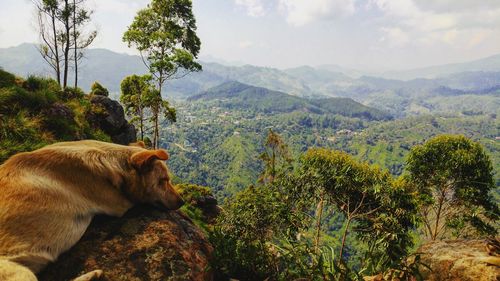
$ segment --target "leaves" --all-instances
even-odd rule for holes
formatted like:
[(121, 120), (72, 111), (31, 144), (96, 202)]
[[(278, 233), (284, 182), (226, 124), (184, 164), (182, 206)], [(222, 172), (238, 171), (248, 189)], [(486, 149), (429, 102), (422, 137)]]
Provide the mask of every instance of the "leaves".
[[(500, 214), (498, 206), (493, 200), (489, 193), (495, 186), (493, 178), (493, 169), (491, 161), (480, 144), (460, 135), (444, 135), (433, 138), (422, 145), (413, 147), (407, 159), (407, 180), (413, 182), (421, 199), (420, 201), (423, 209), (422, 216), (427, 226), (427, 234), (431, 239), (435, 239), (455, 235), (461, 236), (466, 234), (456, 229), (466, 227), (465, 223), (475, 228), (479, 234), (495, 234), (496, 230), (487, 220), (497, 220)], [(481, 210), (480, 214), (475, 214), (471, 211), (478, 208)], [(453, 233), (448, 232), (453, 229)]]
[(189, 72), (201, 70), (201, 65), (194, 61), (198, 54), (202, 43), (196, 34), (196, 22), (192, 10), (192, 4), (190, 0), (154, 0), (144, 9), (139, 11), (137, 15), (127, 31), (123, 34), (123, 41), (127, 42), (129, 47), (134, 46), (140, 51), (151, 74), (153, 74), (161, 87), (165, 80), (176, 78), (175, 75), (180, 71), (185, 75), (184, 71)]

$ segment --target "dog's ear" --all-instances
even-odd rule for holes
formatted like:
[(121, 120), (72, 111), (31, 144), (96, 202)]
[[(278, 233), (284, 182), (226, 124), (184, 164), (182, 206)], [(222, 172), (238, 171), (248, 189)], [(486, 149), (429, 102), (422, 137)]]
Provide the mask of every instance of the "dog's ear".
[(146, 148), (146, 146), (144, 142), (142, 141), (137, 141), (139, 142), (130, 143), (129, 146), (133, 146), (142, 148)]
[(168, 152), (162, 149), (158, 149), (160, 150), (146, 150), (133, 154), (130, 159), (130, 164), (131, 162), (132, 166), (139, 170), (142, 170), (146, 168), (152, 164), (155, 160), (168, 160), (169, 158)]

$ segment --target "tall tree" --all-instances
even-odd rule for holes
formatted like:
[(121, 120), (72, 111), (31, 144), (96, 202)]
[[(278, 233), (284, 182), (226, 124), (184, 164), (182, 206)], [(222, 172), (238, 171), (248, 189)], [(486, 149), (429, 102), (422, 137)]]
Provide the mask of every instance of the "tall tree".
[(60, 36), (59, 17), (60, 13), (59, 2), (58, 0), (32, 0), (32, 1), (36, 8), (37, 19), (39, 35), (40, 35), (41, 42), (38, 48), (42, 57), (54, 71), (57, 82), (61, 85), (61, 60), (62, 58), (60, 52), (61, 47), (60, 42)]
[(151, 76), (149, 75), (140, 76), (136, 75), (132, 75), (125, 78), (121, 83), (121, 93), (120, 100), (124, 105), (126, 113), (131, 119), (130, 121), (138, 126), (140, 135), (139, 139), (144, 141), (146, 122), (146, 111), (149, 106), (148, 102), (153, 92), (153, 90), (150, 84)]
[(159, 118), (164, 108), (162, 98), (162, 88), (165, 82), (170, 79), (180, 78), (191, 72), (201, 70), (201, 65), (195, 61), (199, 52), (201, 44), (200, 40), (196, 34), (196, 21), (192, 11), (192, 4), (191, 0), (154, 0), (144, 9), (140, 10), (127, 30), (124, 34), (123, 41), (128, 43), (129, 47), (134, 46), (139, 50), (144, 63), (154, 77), (159, 97), (155, 101), (158, 103), (152, 108), (154, 128), (153, 146), (158, 148), (159, 130)]
[(67, 88), (68, 76), (70, 55), (71, 33), (71, 21), (72, 9), (69, 0), (64, 0), (62, 6), (60, 14), (60, 19), (63, 24), (63, 31), (62, 35), (63, 47), (64, 60), (63, 81), (63, 88)]
[(88, 32), (84, 30), (87, 23), (90, 22), (93, 11), (85, 7), (85, 0), (73, 0), (72, 7), (72, 27), (73, 31), (72, 38), (73, 51), (74, 71), (74, 88), (78, 87), (78, 74), (79, 68), (78, 68), (80, 59), (83, 57), (83, 50), (92, 44), (97, 35), (97, 30), (92, 30)]
[(498, 206), (489, 193), (494, 187), (491, 161), (480, 144), (460, 135), (442, 135), (429, 140), (423, 145), (415, 146), (408, 155), (406, 170), (408, 174), (408, 182), (414, 184), (420, 196), (421, 201), (421, 215), (424, 222), (426, 236), (432, 240), (444, 238), (453, 235), (452, 231), (457, 236), (467, 236), (473, 234), (491, 235), (496, 233), (495, 229), (490, 223), (498, 220), (500, 214)]
[(266, 139), (264, 152), (260, 156), (266, 166), (259, 180), (261, 182), (265, 183), (269, 183), (273, 182), (277, 174), (279, 169), (284, 169), (290, 166), (292, 160), (289, 153), (288, 148), (286, 144), (283, 140), (280, 135), (276, 133), (270, 128)]
[[(74, 62), (75, 88), (78, 84), (78, 62), (82, 57), (82, 50), (90, 45), (97, 35), (96, 31), (85, 32), (85, 25), (89, 22), (92, 11), (85, 7), (85, 0), (32, 0), (36, 8), (38, 25), (41, 41), (39, 51), (46, 62), (54, 69), (56, 78), (60, 85), (66, 88), (68, 84), (70, 66), (70, 62)], [(74, 52), (70, 53), (71, 49)]]
[[(400, 258), (400, 254), (406, 252), (411, 244), (409, 233), (415, 224), (414, 215), (416, 208), (406, 190), (396, 187), (388, 173), (370, 165), (356, 161), (349, 155), (343, 152), (324, 149), (310, 149), (302, 159), (298, 180), (295, 184), (301, 189), (304, 196), (309, 197), (313, 204), (319, 201), (323, 201), (325, 205), (332, 207), (343, 215), (345, 219), (343, 228), (338, 260), (343, 262), (347, 238), (351, 231), (355, 232), (370, 244), (380, 239), (384, 241), (381, 251), (398, 248), (398, 251), (394, 251), (388, 262), (394, 261)], [(315, 244), (316, 249), (319, 245), (322, 216), (320, 212), (317, 218)]]

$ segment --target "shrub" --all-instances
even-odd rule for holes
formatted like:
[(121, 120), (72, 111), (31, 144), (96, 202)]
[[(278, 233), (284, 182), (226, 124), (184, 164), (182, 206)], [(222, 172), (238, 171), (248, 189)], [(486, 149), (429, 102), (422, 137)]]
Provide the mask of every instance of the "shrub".
[(99, 83), (97, 81), (93, 83), (91, 87), (91, 90), (90, 94), (92, 95), (96, 95), (107, 96), (109, 95), (109, 91)]
[(61, 90), (61, 89), (58, 83), (54, 80), (50, 78), (46, 78), (34, 76), (30, 75), (22, 84), (22, 87), (27, 90), (33, 92), (41, 90), (49, 91), (53, 93), (58, 92)]
[(48, 107), (57, 100), (56, 95), (52, 92), (45, 89), (37, 92), (32, 92), (22, 88), (16, 86), (12, 86), (14, 87), (0, 89), (0, 113), (7, 114), (15, 113), (22, 109), (29, 109), (31, 113), (35, 114), (40, 112), (43, 109)]
[(193, 184), (180, 184), (176, 186), (177, 190), (184, 200), (185, 202), (189, 203), (198, 201), (201, 197), (212, 196), (212, 193), (210, 188)]
[(8, 72), (7, 72), (0, 68), (0, 88), (9, 87), (16, 85), (16, 77), (12, 74)]
[(68, 87), (62, 91), (62, 98), (65, 100), (77, 99), (81, 99), (83, 98), (85, 94), (84, 93), (80, 88)]
[(53, 141), (51, 134), (43, 132), (40, 129), (41, 120), (36, 117), (30, 117), (27, 111), (23, 110), (12, 116), (4, 116), (0, 115), (0, 135), (0, 164), (9, 157), (18, 152), (27, 151), (39, 148)]

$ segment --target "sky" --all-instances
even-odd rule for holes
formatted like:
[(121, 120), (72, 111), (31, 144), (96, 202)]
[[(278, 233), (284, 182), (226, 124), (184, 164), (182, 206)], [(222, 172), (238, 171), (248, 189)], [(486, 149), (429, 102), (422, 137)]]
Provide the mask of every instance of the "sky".
[[(368, 71), (381, 71), (407, 69), (473, 60), (500, 53), (500, 0), (192, 0), (198, 27), (198, 34), (202, 42), (200, 59), (225, 61), (231, 63), (242, 63), (281, 68), (287, 68), (305, 65), (317, 66), (327, 64), (333, 64)], [(131, 23), (137, 11), (148, 4), (149, 0), (87, 0), (90, 7), (95, 10), (92, 25), (100, 32), (92, 48), (105, 48), (122, 53), (136, 54), (121, 39), (123, 33)], [(0, 48), (15, 46), (24, 42), (37, 42), (38, 38), (35, 28), (34, 9), (29, 0), (0, 0)]]

